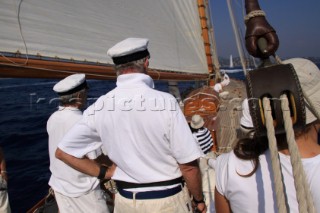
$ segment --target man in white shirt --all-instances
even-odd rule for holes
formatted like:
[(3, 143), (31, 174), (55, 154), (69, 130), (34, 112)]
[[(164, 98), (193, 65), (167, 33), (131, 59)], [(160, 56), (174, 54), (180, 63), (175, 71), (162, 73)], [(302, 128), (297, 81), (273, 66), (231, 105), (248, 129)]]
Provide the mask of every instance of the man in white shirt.
[[(94, 149), (103, 143), (111, 160), (117, 165), (112, 178), (116, 181), (119, 193), (115, 194), (115, 212), (119, 213), (136, 212), (192, 212), (191, 201), (185, 184), (193, 197), (193, 205), (201, 212), (207, 212), (201, 186), (201, 177), (197, 160), (202, 155), (194, 139), (184, 116), (179, 107), (178, 103), (172, 95), (152, 89), (154, 85), (152, 78), (147, 74), (150, 56), (147, 47), (149, 39), (137, 38), (129, 38), (120, 42), (108, 50), (108, 54), (113, 60), (118, 75), (116, 88), (100, 98), (84, 112), (84, 117), (64, 138), (57, 149), (56, 156), (84, 172), (93, 176), (104, 175), (106, 171), (88, 162), (82, 163), (80, 158), (87, 152)], [(114, 168), (106, 170), (111, 174)], [(182, 181), (182, 176), (186, 182)]]
[[(62, 161), (55, 157), (55, 152), (60, 141), (65, 134), (70, 130), (72, 126), (82, 118), (82, 112), (80, 111), (85, 105), (87, 98), (87, 85), (84, 74), (74, 74), (58, 82), (53, 88), (53, 89), (59, 96), (60, 105), (57, 111), (51, 115), (47, 123), (47, 129), (49, 140), (50, 170), (52, 174), (49, 181), (49, 184), (54, 191), (56, 200), (59, 208), (59, 213), (80, 212), (102, 213), (109, 212), (106, 203), (106, 199), (102, 190), (100, 189), (99, 180), (95, 177), (90, 176), (74, 169)], [(86, 158), (95, 159), (102, 154), (100, 147), (86, 154)]]

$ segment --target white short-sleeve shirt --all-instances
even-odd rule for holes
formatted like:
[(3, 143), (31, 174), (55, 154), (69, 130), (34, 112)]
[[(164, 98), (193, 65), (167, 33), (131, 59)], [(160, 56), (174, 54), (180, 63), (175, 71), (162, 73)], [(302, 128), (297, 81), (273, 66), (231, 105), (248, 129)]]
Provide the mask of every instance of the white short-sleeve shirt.
[[(265, 212), (277, 212), (277, 207), (271, 162), (270, 152), (268, 149), (265, 153), (259, 156), (259, 166), (256, 172), (251, 177), (242, 177), (238, 174), (247, 175), (254, 169), (252, 161), (242, 160), (236, 157), (233, 151), (229, 153), (223, 154), (218, 157), (215, 167), (216, 171), (216, 187), (219, 193), (225, 196), (230, 201), (230, 205), (233, 212), (244, 212), (248, 213)], [(320, 212), (320, 184), (319, 180), (320, 176), (320, 155), (310, 158), (305, 158), (301, 160), (305, 171), (317, 212)], [(288, 199), (288, 205), (290, 208), (290, 212), (299, 212), (297, 202), (291, 163), (290, 162), (290, 157), (281, 153), (279, 153), (286, 194)]]
[(116, 88), (100, 98), (84, 112), (84, 117), (66, 136), (59, 145), (60, 149), (76, 157), (81, 157), (85, 153), (93, 149), (102, 143), (106, 149), (111, 160), (116, 163), (117, 167), (113, 179), (136, 183), (145, 183), (161, 181), (173, 179), (181, 176), (181, 172), (178, 165), (190, 162), (197, 159), (201, 156), (201, 152), (192, 134), (185, 118), (177, 102), (173, 96), (167, 93), (159, 91), (153, 89), (153, 81), (148, 75), (138, 73), (120, 75), (117, 80), (117, 86)]
[[(66, 196), (73, 197), (77, 197), (87, 193), (96, 188), (99, 184), (99, 180), (95, 177), (89, 176), (78, 171), (72, 168), (60, 160), (55, 157), (55, 154), (58, 144), (65, 134), (70, 130), (73, 125), (79, 121), (82, 117), (82, 112), (76, 108), (70, 107), (59, 107), (59, 109), (51, 115), (47, 122), (47, 130), (49, 138), (49, 148), (50, 166), (50, 170), (52, 174), (49, 181), (49, 185), (56, 191)], [(94, 159), (100, 155), (102, 151), (91, 150), (91, 153), (85, 153), (90, 158)]]

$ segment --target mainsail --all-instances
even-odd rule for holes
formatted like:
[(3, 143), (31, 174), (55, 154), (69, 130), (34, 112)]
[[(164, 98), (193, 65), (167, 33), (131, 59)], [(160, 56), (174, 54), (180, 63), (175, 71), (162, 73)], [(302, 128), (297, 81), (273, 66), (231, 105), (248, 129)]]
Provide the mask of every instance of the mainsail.
[(10, 77), (14, 76), (27, 77), (61, 77), (71, 72), (86, 72), (98, 78), (111, 78), (112, 62), (106, 55), (107, 49), (119, 41), (127, 37), (145, 37), (150, 39), (149, 47), (151, 54), (150, 68), (154, 71), (153, 77), (161, 79), (166, 78), (176, 78), (168, 74), (158, 74), (163, 71), (167, 73), (180, 73), (192, 79), (199, 78), (208, 78), (208, 70), (207, 55), (205, 51), (206, 43), (204, 44), (201, 24), (197, 2), (193, 0), (163, 0), (159, 1), (141, 0), (92, 0), (88, 1), (80, 0), (38, 0), (15, 0), (9, 1), (1, 0), (0, 15), (0, 25), (1, 29), (0, 40), (0, 77)]

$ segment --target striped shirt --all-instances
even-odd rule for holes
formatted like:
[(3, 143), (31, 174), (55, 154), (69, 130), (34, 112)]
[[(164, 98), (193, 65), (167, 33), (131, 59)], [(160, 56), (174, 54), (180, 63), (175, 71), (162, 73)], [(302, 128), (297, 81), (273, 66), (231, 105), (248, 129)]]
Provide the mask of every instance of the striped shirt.
[(193, 134), (196, 138), (200, 146), (200, 147), (204, 154), (206, 154), (212, 149), (213, 145), (213, 140), (210, 132), (207, 128), (203, 127), (199, 129), (198, 130), (193, 132)]

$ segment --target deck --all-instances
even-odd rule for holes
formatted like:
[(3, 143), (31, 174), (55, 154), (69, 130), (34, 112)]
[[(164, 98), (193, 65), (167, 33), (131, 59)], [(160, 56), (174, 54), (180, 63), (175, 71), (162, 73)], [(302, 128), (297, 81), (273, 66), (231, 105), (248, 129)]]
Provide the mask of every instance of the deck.
[(226, 97), (221, 97), (220, 101), (220, 105), (217, 116), (214, 126), (217, 143), (217, 147), (216, 149), (217, 153), (222, 153), (231, 151), (231, 150), (237, 141), (237, 134), (240, 124), (240, 118), (242, 113), (241, 108), (242, 102), (247, 96), (246, 92), (245, 83), (242, 81), (232, 79), (229, 85), (223, 88), (223, 89), (229, 93)]

